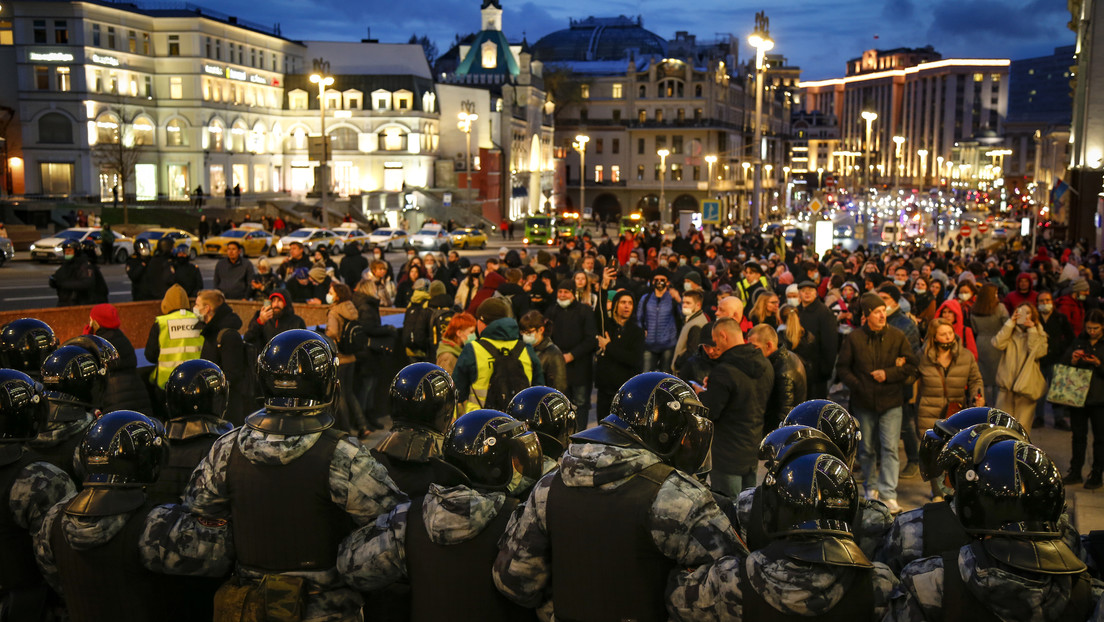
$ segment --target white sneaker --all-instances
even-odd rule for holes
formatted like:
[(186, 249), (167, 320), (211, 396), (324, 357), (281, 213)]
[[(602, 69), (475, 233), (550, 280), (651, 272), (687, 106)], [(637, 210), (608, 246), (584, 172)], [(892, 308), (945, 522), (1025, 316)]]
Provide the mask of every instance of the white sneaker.
[(866, 491), (866, 497), (870, 500), (878, 500), (878, 490), (871, 488)]
[(883, 501), (883, 502), (887, 507), (891, 515), (896, 515), (901, 513), (902, 509), (898, 503), (896, 499), (888, 499)]

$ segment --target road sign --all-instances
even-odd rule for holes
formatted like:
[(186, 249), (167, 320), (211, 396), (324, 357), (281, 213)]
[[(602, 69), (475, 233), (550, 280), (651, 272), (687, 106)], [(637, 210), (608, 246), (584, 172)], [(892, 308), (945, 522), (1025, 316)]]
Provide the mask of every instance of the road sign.
[(960, 229), (960, 235), (963, 237), (968, 237), (972, 234), (972, 230), (969, 224), (964, 223)]
[(989, 229), (989, 225), (987, 223), (983, 222), (978, 225), (978, 232), (979, 234), (983, 234), (987, 233)]
[(443, 207), (449, 207), (452, 205), (452, 201), (453, 197), (451, 192), (444, 192), (443, 195)]
[(720, 201), (708, 200), (702, 202), (701, 214), (703, 223), (718, 225), (720, 224)]
[(825, 185), (828, 187), (833, 187), (836, 185), (836, 181), (834, 177), (835, 176), (829, 175), (825, 177)]
[(819, 213), (823, 208), (823, 203), (819, 199), (815, 198), (808, 204), (809, 211), (813, 213)]

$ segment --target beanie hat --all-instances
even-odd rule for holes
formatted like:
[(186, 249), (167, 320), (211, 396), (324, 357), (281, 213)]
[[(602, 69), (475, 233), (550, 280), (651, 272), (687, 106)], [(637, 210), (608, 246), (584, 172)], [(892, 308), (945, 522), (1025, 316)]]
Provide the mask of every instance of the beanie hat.
[(424, 278), (419, 278), (414, 282), (413, 286), (413, 290), (418, 291), (427, 291), (429, 287), (429, 281)]
[(696, 271), (690, 271), (685, 277), (685, 279), (693, 282), (700, 286), (702, 285), (702, 281), (700, 273)]
[(325, 268), (318, 266), (310, 268), (308, 275), (310, 279), (320, 282), (324, 280), (327, 276)]
[(864, 315), (868, 315), (877, 308), (886, 306), (885, 303), (878, 294), (871, 292), (865, 292), (860, 299), (860, 304)]
[(512, 313), (510, 305), (505, 298), (499, 297), (492, 297), (483, 301), (478, 307), (476, 313), (477, 319), (485, 324), (489, 324), (500, 319), (511, 317)]
[(1086, 292), (1090, 290), (1089, 282), (1083, 277), (1078, 277), (1072, 281), (1071, 288), (1071, 292)]
[(785, 294), (788, 298), (792, 294), (796, 295), (799, 289), (797, 285), (791, 283), (786, 287)]
[(564, 290), (573, 292), (575, 289), (574, 280), (569, 278), (565, 278), (560, 281), (557, 287), (557, 291)]
[(435, 280), (430, 283), (428, 292), (431, 298), (437, 296), (446, 294), (446, 287), (444, 283), (438, 280)]
[(901, 291), (895, 284), (886, 282), (878, 288), (878, 291), (885, 293), (891, 297), (895, 302), (899, 303), (901, 299)]
[(121, 323), (118, 314), (117, 309), (112, 305), (108, 303), (102, 303), (92, 307), (90, 311), (90, 318), (102, 327), (109, 329), (115, 329), (119, 327)]
[(272, 292), (268, 297), (268, 299), (272, 299), (277, 298), (281, 299), (286, 306), (288, 303), (288, 298), (285, 292), (277, 290)]

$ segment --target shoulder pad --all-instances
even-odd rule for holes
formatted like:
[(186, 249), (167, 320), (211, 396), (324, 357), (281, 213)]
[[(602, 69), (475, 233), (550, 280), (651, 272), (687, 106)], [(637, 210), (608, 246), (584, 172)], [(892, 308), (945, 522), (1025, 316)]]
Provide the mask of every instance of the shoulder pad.
[(377, 446), (376, 450), (380, 453), (399, 460), (418, 462), (428, 462), (430, 458), (441, 454), (444, 439), (443, 435), (423, 429), (410, 427), (402, 427), (394, 430)]
[(167, 437), (171, 440), (187, 440), (193, 438), (208, 436), (221, 436), (233, 429), (233, 424), (228, 421), (211, 416), (197, 415), (173, 419), (167, 422), (166, 429)]

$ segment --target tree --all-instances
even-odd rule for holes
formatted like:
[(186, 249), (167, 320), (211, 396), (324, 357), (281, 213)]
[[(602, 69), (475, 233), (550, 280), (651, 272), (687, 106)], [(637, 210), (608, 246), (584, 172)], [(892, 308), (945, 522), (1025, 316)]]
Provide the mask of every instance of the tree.
[(439, 54), (439, 50), (436, 44), (425, 35), (419, 36), (413, 33), (408, 43), (421, 45), (425, 56), (427, 60), (428, 65), (432, 67)]
[(135, 123), (140, 113), (130, 111), (126, 105), (119, 105), (114, 108), (108, 108), (97, 117), (104, 120), (96, 123), (97, 133), (96, 143), (91, 149), (93, 161), (97, 163), (101, 171), (112, 173), (118, 178), (117, 187), (117, 195), (124, 209), (124, 225), (129, 225), (128, 199), (126, 190), (135, 176), (136, 166), (143, 156), (147, 147), (153, 144), (153, 127)]
[[(546, 91), (556, 107), (554, 117), (558, 118), (568, 108), (573, 105), (581, 105), (586, 101), (583, 95), (583, 85), (589, 85), (589, 81), (583, 80), (579, 76), (569, 69), (561, 68), (550, 70), (546, 68), (543, 75), (543, 79)], [(577, 108), (574, 114), (578, 115)]]

